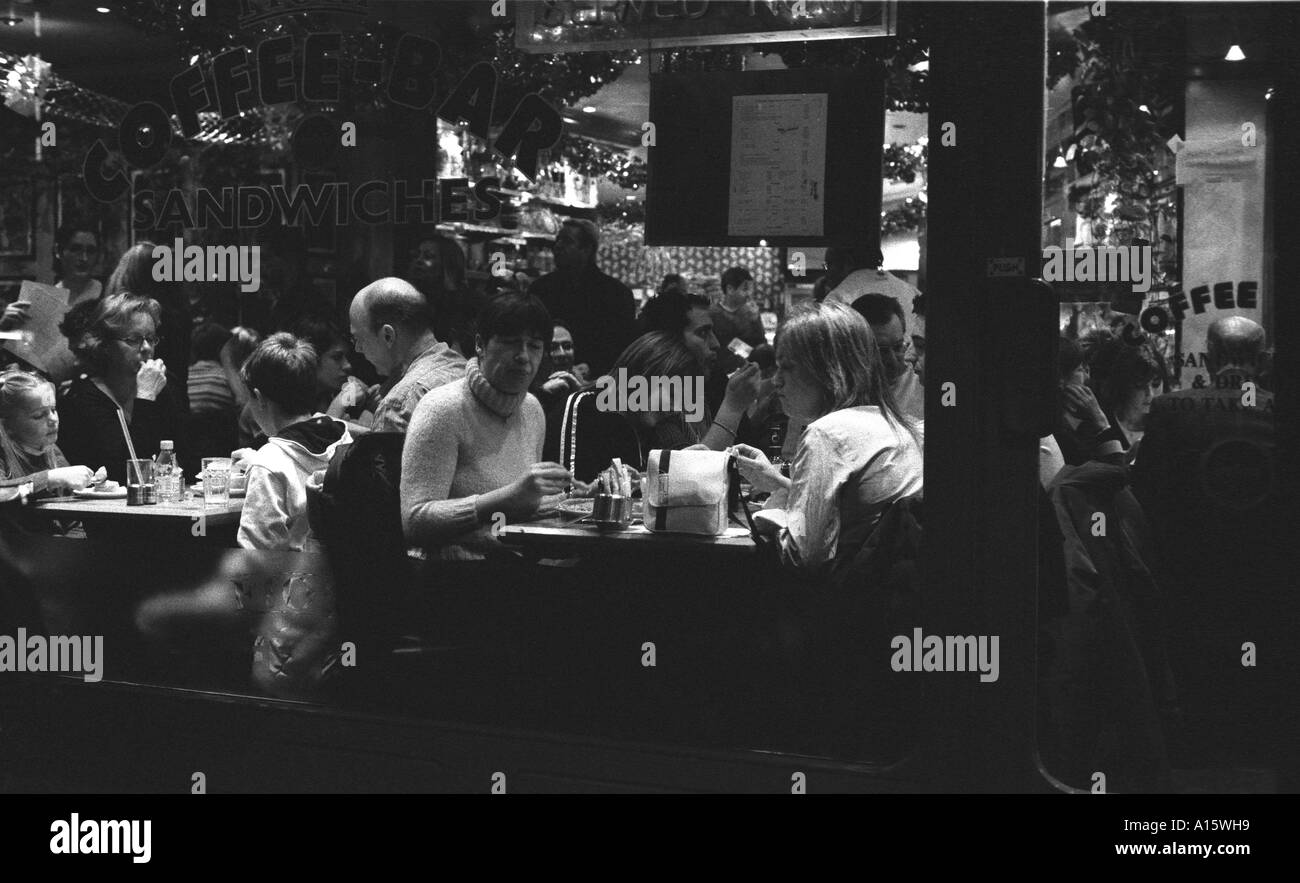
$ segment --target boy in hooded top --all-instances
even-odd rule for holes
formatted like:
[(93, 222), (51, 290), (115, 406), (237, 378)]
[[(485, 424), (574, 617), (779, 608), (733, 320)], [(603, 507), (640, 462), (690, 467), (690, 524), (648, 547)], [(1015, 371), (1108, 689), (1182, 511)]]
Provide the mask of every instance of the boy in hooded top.
[(316, 543), (309, 533), (307, 510), (307, 483), (314, 472), (325, 469), (338, 447), (352, 443), (344, 422), (314, 411), (318, 357), (312, 346), (288, 333), (277, 333), (260, 344), (242, 370), (251, 394), (250, 409), (269, 441), (244, 461), (248, 468), (247, 492), (238, 532), (238, 543), (243, 548), (299, 551)]

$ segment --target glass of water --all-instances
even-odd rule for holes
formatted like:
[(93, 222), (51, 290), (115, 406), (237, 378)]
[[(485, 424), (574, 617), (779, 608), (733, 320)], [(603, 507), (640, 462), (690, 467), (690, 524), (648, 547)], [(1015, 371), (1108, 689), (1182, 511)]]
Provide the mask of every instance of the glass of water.
[(202, 474), (204, 497), (205, 504), (225, 504), (229, 502), (229, 487), (232, 462), (230, 457), (214, 457), (202, 459)]

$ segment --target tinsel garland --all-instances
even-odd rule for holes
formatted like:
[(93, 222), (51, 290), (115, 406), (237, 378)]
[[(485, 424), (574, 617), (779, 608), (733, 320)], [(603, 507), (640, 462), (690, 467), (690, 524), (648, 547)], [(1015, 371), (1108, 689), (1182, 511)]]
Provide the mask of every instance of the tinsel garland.
[(928, 147), (924, 144), (906, 145), (892, 144), (885, 147), (882, 158), (882, 171), (884, 179), (906, 183), (913, 183), (919, 175), (924, 175), (928, 159)]
[(918, 230), (925, 220), (926, 216), (926, 203), (916, 198), (909, 198), (898, 208), (882, 213), (881, 224), (881, 235), (889, 235)]
[(585, 139), (566, 135), (561, 143), (560, 154), (574, 170), (590, 177), (603, 177), (621, 188), (635, 190), (644, 188), (648, 174), (646, 164), (639, 158), (620, 151), (609, 149)]

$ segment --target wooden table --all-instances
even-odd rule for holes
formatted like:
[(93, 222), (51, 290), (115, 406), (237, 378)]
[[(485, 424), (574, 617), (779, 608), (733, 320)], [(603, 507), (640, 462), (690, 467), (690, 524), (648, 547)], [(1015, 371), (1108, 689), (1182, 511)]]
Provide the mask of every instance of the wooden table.
[(238, 525), (244, 502), (242, 498), (232, 499), (227, 503), (206, 505), (200, 500), (129, 507), (125, 497), (114, 499), (86, 499), (74, 497), (35, 502), (37, 511), (61, 518), (89, 522), (106, 522), (135, 525), (182, 524), (187, 528), (202, 514), (208, 526)]
[[(576, 523), (573, 517), (553, 515), (529, 522), (507, 525), (501, 535), (501, 541), (535, 558), (561, 558), (639, 554), (659, 556), (685, 552), (713, 554), (723, 561), (749, 557), (756, 548), (747, 531), (742, 535), (715, 537), (649, 532), (640, 523), (625, 531), (605, 531), (590, 523)], [(729, 532), (737, 535), (741, 529), (733, 524)]]

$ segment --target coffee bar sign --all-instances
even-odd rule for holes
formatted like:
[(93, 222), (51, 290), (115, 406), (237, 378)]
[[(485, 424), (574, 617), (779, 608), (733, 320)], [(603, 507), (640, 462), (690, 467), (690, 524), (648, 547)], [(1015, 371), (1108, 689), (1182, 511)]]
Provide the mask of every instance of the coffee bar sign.
[(789, 42), (893, 35), (897, 5), (893, 2), (853, 2), (849, 0), (611, 0), (544, 0), (516, 4), (516, 44), (523, 51), (545, 53), (643, 49), (747, 43)]

